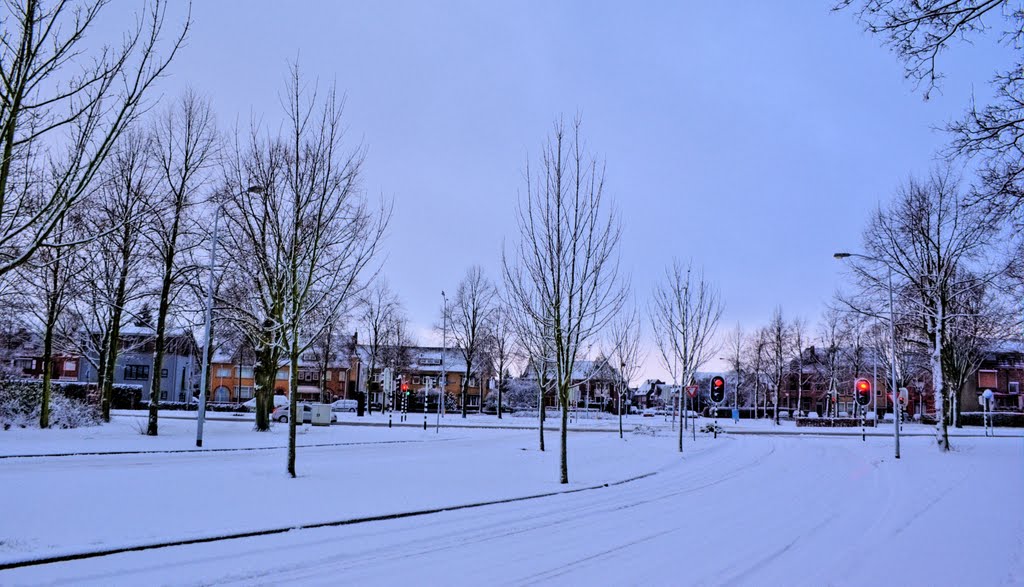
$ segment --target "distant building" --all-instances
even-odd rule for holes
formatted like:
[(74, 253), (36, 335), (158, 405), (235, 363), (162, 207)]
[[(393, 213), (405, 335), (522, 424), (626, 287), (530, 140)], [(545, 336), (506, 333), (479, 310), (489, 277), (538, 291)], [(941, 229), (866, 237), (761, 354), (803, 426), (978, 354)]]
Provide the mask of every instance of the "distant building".
[[(164, 356), (160, 376), (161, 380), (160, 401), (186, 402), (199, 391), (199, 354), (194, 338), (189, 330), (177, 329), (166, 334)], [(114, 371), (114, 383), (136, 386), (141, 389), (143, 402), (149, 402), (152, 381), (155, 346), (155, 330), (146, 326), (130, 325), (121, 328), (120, 349)], [(96, 368), (99, 356), (90, 356), (80, 361), (81, 368), (78, 374), (78, 381), (95, 383), (99, 380)]]

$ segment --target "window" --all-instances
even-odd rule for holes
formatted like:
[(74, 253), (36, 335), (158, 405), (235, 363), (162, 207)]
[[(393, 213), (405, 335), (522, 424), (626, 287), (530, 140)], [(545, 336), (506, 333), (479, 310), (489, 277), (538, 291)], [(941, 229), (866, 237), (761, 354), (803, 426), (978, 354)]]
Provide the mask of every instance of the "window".
[(425, 386), (429, 387), (433, 387), (434, 385), (434, 381), (432, 377), (428, 376), (425, 376), (422, 378), (422, 382)]
[(70, 360), (64, 362), (64, 371), (75, 371), (77, 368), (77, 363), (74, 361), (70, 361)]
[(413, 376), (412, 379), (413, 384), (420, 384), (421, 382), (421, 377), (419, 376)]
[(247, 400), (253, 398), (253, 390), (252, 386), (236, 386), (235, 389), (236, 394), (239, 400)]
[(151, 368), (147, 365), (126, 365), (124, 369), (124, 380), (130, 381), (147, 380), (149, 376), (149, 370)]
[(997, 372), (995, 371), (980, 370), (978, 373), (978, 386), (979, 390), (989, 389), (993, 389), (997, 388)]
[(168, 376), (168, 370), (166, 369), (161, 369), (161, 378), (162, 378), (166, 379)]
[(470, 377), (468, 380), (468, 387), (476, 387), (478, 386), (476, 377)]
[(288, 376), (287, 372), (283, 371), (278, 371), (276, 377), (277, 380), (287, 380)]
[(216, 371), (216, 376), (222, 378), (232, 377), (232, 368), (218, 368)]
[(253, 373), (253, 367), (240, 367), (241, 374), (240, 372), (240, 377), (245, 378), (253, 378), (254, 374)]
[(166, 390), (162, 390), (164, 391), (161, 391), (161, 400), (167, 400), (168, 398), (168, 393)]
[(1014, 381), (1008, 383), (1008, 389), (1009, 393), (1014, 394), (1019, 394), (1020, 390), (1020, 382)]
[(331, 371), (327, 371), (326, 376), (326, 381), (331, 381), (332, 379), (332, 373)]

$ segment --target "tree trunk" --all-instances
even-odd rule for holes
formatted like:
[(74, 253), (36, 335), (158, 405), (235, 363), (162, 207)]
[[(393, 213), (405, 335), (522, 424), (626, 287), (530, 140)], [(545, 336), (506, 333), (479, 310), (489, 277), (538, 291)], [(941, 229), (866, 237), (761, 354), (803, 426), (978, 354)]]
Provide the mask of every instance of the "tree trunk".
[[(945, 384), (941, 358), (943, 350), (943, 330), (944, 320), (942, 303), (940, 299), (933, 333), (934, 339), (931, 360), (936, 416), (936, 425), (935, 432), (937, 445), (940, 450), (944, 452), (949, 450), (947, 422), (944, 411)], [(894, 389), (894, 395), (898, 392)]]
[(568, 484), (567, 449), (568, 400), (569, 396), (568, 386), (564, 385), (559, 391), (559, 402), (561, 406), (560, 456), (560, 484)]
[(299, 358), (298, 334), (297, 329), (293, 329), (293, 337), (290, 345), (289, 370), (289, 396), (290, 414), (289, 419), (288, 472), (292, 478), (296, 478), (296, 437), (297, 425), (304, 417), (298, 407), (297, 394), (298, 383), (297, 374)]
[(497, 413), (498, 419), (502, 419), (502, 395), (503, 377), (499, 376), (498, 380), (497, 401)]
[(544, 434), (544, 419), (545, 414), (544, 401), (544, 383), (542, 379), (539, 387), (539, 399), (538, 403), (539, 413), (538, 417), (539, 423), (539, 451), (545, 451)]
[[(105, 328), (105, 332), (102, 338), (99, 349), (96, 380), (98, 393), (100, 398), (101, 417), (105, 422), (109, 422), (109, 399), (104, 412), (103, 399), (103, 394), (106, 387), (107, 363), (110, 341), (110, 326), (108, 322)], [(87, 331), (86, 336), (91, 336)]]
[(270, 431), (270, 415), (273, 399), (274, 383), (277, 371), (275, 354), (267, 345), (256, 352), (256, 361), (254, 367), (254, 379), (256, 403), (256, 416), (255, 431)]
[(40, 415), (40, 428), (44, 429), (49, 427), (50, 404), (52, 380), (52, 365), (54, 325), (56, 312), (55, 307), (55, 301), (52, 294), (48, 297), (47, 320), (44, 332), (42, 366), (43, 371), (42, 394), (42, 399)]

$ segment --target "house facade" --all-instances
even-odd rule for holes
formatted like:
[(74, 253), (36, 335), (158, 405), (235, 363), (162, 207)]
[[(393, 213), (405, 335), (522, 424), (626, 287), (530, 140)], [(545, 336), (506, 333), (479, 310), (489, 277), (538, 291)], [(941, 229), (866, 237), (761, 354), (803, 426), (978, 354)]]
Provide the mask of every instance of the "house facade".
[[(199, 391), (199, 352), (191, 332), (186, 330), (173, 330), (166, 335), (164, 356), (160, 374), (160, 401), (185, 402)], [(155, 331), (151, 328), (139, 326), (122, 327), (119, 352), (114, 372), (114, 383), (139, 387), (143, 403), (149, 401), (152, 383), (155, 346)], [(81, 358), (78, 381), (96, 383), (98, 379), (97, 367), (98, 355)]]

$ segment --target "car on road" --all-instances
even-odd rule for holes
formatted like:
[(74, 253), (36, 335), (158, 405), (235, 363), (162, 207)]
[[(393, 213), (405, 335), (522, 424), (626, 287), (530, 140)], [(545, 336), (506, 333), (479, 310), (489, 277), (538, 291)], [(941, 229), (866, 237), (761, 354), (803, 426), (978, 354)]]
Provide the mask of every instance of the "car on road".
[(358, 407), (358, 401), (353, 399), (341, 399), (333, 402), (331, 405), (332, 412), (356, 412)]
[(654, 408), (647, 408), (642, 411), (642, 416), (645, 417), (654, 417), (658, 411)]
[[(282, 423), (286, 423), (289, 421), (290, 413), (290, 405), (285, 405), (276, 408), (271, 415), (272, 420)], [(304, 403), (299, 405), (302, 412), (302, 423), (312, 423), (312, 407), (310, 404)], [(331, 422), (333, 423), (337, 422), (337, 418), (336, 414), (332, 412), (331, 415)]]

